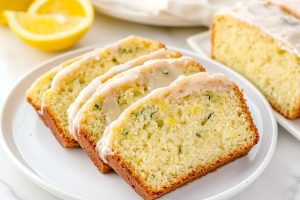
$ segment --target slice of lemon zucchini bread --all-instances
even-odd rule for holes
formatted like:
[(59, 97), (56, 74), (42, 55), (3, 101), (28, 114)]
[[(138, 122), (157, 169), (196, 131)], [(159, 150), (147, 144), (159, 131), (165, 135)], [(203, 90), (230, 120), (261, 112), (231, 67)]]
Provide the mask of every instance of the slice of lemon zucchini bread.
[(220, 74), (200, 73), (180, 78), (167, 87), (156, 89), (145, 97), (133, 104), (122, 113), (119, 118), (107, 127), (102, 138), (97, 144), (97, 148), (100, 157), (114, 169), (119, 175), (123, 177), (134, 190), (145, 199), (155, 199), (236, 159), (247, 154), (250, 150), (259, 140), (259, 136), (241, 92), (235, 84), (224, 75)]
[(160, 49), (158, 50), (153, 52), (139, 57), (131, 60), (125, 63), (111, 69), (106, 73), (100, 76), (95, 79), (87, 86), (83, 89), (75, 100), (68, 109), (67, 111), (68, 119), (69, 131), (76, 141), (75, 126), (73, 121), (77, 121), (78, 117), (79, 117), (78, 112), (84, 103), (96, 92), (97, 88), (99, 88), (108, 80), (118, 74), (131, 68), (141, 65), (147, 61), (155, 59), (172, 58), (176, 58), (181, 57), (181, 53), (165, 49)]
[(43, 115), (41, 112), (42, 100), (42, 98), (45, 92), (51, 87), (51, 83), (53, 78), (57, 73), (59, 71), (63, 68), (64, 68), (70, 65), (80, 59), (80, 55), (79, 57), (74, 58), (62, 63), (56, 67), (55, 67), (38, 78), (31, 86), (27, 91), (26, 96), (27, 100), (33, 107), (42, 121), (47, 125), (45, 122)]
[(96, 150), (96, 143), (102, 136), (104, 129), (113, 121), (117, 119), (121, 112), (137, 100), (148, 94), (151, 90), (168, 85), (177, 78), (182, 75), (194, 74), (205, 70), (203, 69), (196, 60), (186, 57), (180, 57), (182, 58), (156, 60), (148, 61), (143, 65), (124, 72), (107, 81), (100, 90), (99, 90), (84, 104), (79, 112), (79, 117), (75, 123), (77, 132), (76, 133), (76, 137), (81, 147), (96, 165), (100, 172), (105, 173), (112, 169), (100, 159)]
[(289, 119), (293, 119), (300, 116), (300, 26), (300, 20), (288, 14), (276, 5), (265, 1), (250, 1), (241, 3), (230, 9), (226, 9), (221, 11), (214, 17), (212, 31), (212, 57), (237, 71), (254, 83), (266, 97), (275, 109)]
[(114, 44), (86, 55), (66, 68), (59, 71), (55, 76), (52, 81), (50, 89), (46, 91), (43, 97), (43, 102), (42, 111), (44, 115), (44, 118), (49, 127), (56, 138), (63, 146), (68, 148), (79, 147), (78, 143), (73, 139), (68, 130), (67, 110), (76, 98), (80, 91), (94, 79), (99, 76), (105, 73), (113, 67), (126, 62), (134, 58), (144, 55), (165, 47), (163, 44), (159, 42), (134, 36), (131, 36)]

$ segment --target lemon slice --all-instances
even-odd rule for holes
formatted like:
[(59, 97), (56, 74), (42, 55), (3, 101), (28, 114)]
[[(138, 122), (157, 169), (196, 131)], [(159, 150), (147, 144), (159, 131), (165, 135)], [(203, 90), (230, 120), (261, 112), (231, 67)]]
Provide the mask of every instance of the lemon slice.
[(88, 0), (38, 0), (30, 6), (27, 13), (23, 12), (5, 11), (4, 14), (12, 31), (16, 33), (19, 37), (29, 44), (41, 50), (52, 51), (61, 50), (69, 47), (75, 44), (86, 32), (91, 26), (93, 19), (93, 10), (92, 6)]
[(62, 14), (68, 16), (75, 16), (88, 17), (93, 14), (92, 9), (92, 7), (89, 0), (38, 0), (31, 4), (28, 9), (28, 13), (35, 14)]
[(23, 11), (27, 10), (27, 9), (29, 6), (33, 1), (34, 0), (0, 0), (0, 24), (6, 24), (6, 20), (5, 19), (2, 15), (5, 10)]

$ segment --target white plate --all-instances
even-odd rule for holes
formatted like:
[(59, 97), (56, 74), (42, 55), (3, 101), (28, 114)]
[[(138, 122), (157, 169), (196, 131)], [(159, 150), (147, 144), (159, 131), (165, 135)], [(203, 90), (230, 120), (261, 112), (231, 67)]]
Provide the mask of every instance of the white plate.
[[(211, 48), (210, 31), (207, 31), (190, 37), (186, 40), (191, 47), (193, 49), (198, 53), (196, 54), (206, 57), (210, 57)], [(293, 120), (289, 120), (284, 117), (279, 113), (274, 110), (274, 114), (276, 119), (278, 123), (288, 131), (295, 137), (299, 140), (300, 140), (300, 118), (298, 119)]]
[[(64, 149), (57, 143), (52, 134), (43, 124), (29, 104), (25, 100), (25, 92), (36, 78), (54, 66), (63, 61), (92, 49), (90, 47), (68, 53), (52, 59), (47, 62), (42, 64), (22, 78), (16, 85), (7, 98), (4, 105), (1, 117), (1, 132), (0, 141), (11, 159), (29, 178), (42, 187), (60, 197), (64, 199), (104, 199), (117, 200), (121, 199), (126, 200), (139, 199), (139, 197), (120, 177), (113, 173), (106, 175), (100, 174), (86, 155), (79, 149)], [(245, 188), (257, 178), (267, 166), (273, 154), (277, 139), (277, 125), (271, 109), (265, 99), (256, 88), (245, 79), (231, 70), (211, 60), (205, 58), (201, 58), (191, 52), (175, 48), (170, 48), (179, 51), (188, 56), (196, 58), (210, 72), (218, 72), (226, 74), (244, 90), (253, 117), (260, 134), (260, 142), (252, 149), (248, 155), (219, 169), (215, 172), (209, 174), (163, 197), (162, 199), (183, 199), (187, 200), (196, 199), (208, 199), (213, 200), (230, 198)]]
[(181, 27), (186, 27), (199, 26), (203, 25), (199, 22), (194, 22), (187, 20), (182, 19), (178, 17), (166, 14), (162, 14), (158, 16), (151, 16), (147, 14), (140, 12), (136, 12), (120, 7), (117, 9), (113, 9), (109, 6), (105, 6), (97, 1), (98, 0), (93, 0), (93, 3), (96, 10), (100, 12), (109, 16), (124, 20), (143, 24), (160, 26)]

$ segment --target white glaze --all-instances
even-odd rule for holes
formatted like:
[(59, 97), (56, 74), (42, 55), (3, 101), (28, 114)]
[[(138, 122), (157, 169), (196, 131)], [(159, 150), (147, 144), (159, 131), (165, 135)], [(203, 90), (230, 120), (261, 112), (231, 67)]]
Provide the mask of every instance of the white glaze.
[(82, 65), (85, 65), (90, 66), (91, 63), (95, 61), (99, 61), (101, 59), (101, 55), (103, 51), (109, 51), (113, 54), (116, 54), (121, 44), (128, 40), (130, 40), (136, 36), (130, 36), (113, 44), (109, 45), (106, 46), (102, 48), (96, 49), (82, 56), (81, 59), (73, 63), (69, 66), (59, 71), (54, 78), (51, 85), (51, 90), (55, 90), (61, 87), (61, 86), (64, 82), (65, 77), (80, 69)]
[[(173, 77), (173, 79), (167, 78), (171, 82), (167, 83), (163, 80), (162, 86), (165, 86), (165, 84), (169, 84), (182, 74), (182, 69), (186, 67), (193, 59), (186, 57), (182, 57), (175, 59), (163, 59), (151, 60), (146, 62), (142, 65), (121, 73), (115, 76), (104, 84), (98, 87), (96, 91), (81, 108), (76, 116), (73, 120), (74, 129), (79, 131), (83, 111), (86, 109), (89, 102), (93, 102), (101, 95), (105, 96), (107, 99), (116, 98), (114, 92), (114, 88), (115, 88), (122, 84), (134, 81), (138, 81), (142, 84), (143, 83), (147, 85), (149, 90), (156, 89), (152, 87), (158, 87), (158, 85), (153, 81), (157, 81), (155, 75), (159, 70), (162, 74), (162, 69), (167, 69), (172, 72), (168, 75)], [(114, 111), (106, 113), (106, 120), (107, 125), (111, 123), (120, 113), (121, 108), (105, 108), (104, 110), (108, 111), (109, 109)], [(110, 113), (115, 113), (111, 116)], [(163, 79), (167, 79), (164, 76)], [(106, 105), (111, 105), (107, 103)]]
[[(167, 86), (175, 80), (181, 75), (183, 75), (183, 69), (189, 64), (192, 59), (185, 57), (174, 59), (161, 59), (148, 61), (143, 65), (130, 70), (124, 72), (115, 77), (109, 81), (97, 92), (90, 98), (91, 102), (99, 96), (103, 96), (105, 98), (104, 103), (102, 106), (103, 110), (106, 114), (106, 122), (108, 126), (112, 121), (116, 120), (121, 113), (121, 109), (118, 103), (111, 103), (113, 102), (117, 102), (117, 96), (115, 93), (115, 88), (117, 88), (124, 84), (133, 83), (138, 81), (141, 86), (143, 84), (147, 86), (148, 91), (151, 91), (157, 88)], [(163, 73), (168, 70), (168, 75)], [(82, 111), (86, 108), (83, 106)], [(81, 124), (77, 123), (77, 127)]]
[[(44, 74), (34, 81), (29, 89), (27, 90), (26, 95), (27, 96), (29, 92), (30, 91), (31, 91), (35, 88), (37, 83), (47, 75), (49, 74), (57, 71), (57, 72), (65, 67), (66, 67), (66, 63), (68, 63), (72, 61), (70, 60), (67, 61), (62, 63), (55, 67), (54, 67)], [(42, 101), (41, 110), (37, 111), (42, 115), (43, 115), (43, 104), (44, 104)]]
[(124, 119), (128, 118), (131, 114), (133, 109), (141, 105), (154, 98), (168, 98), (173, 99), (182, 98), (191, 94), (191, 93), (198, 92), (205, 90), (225, 90), (229, 88), (233, 84), (228, 78), (228, 77), (222, 74), (212, 74), (204, 72), (201, 72), (196, 74), (187, 76), (181, 76), (170, 85), (169, 86), (156, 89), (149, 93), (148, 95), (134, 103), (122, 112), (120, 116), (106, 128), (102, 137), (98, 142), (96, 147), (99, 156), (103, 161), (107, 163), (106, 155), (113, 155), (113, 151), (111, 146), (113, 135), (112, 130), (117, 127), (122, 123)]
[[(64, 64), (63, 63), (53, 68), (46, 73), (46, 74), (54, 72), (60, 70), (62, 67), (63, 69)], [(40, 78), (36, 80), (35, 81), (27, 91), (27, 95), (25, 96), (27, 96), (29, 91), (33, 90), (36, 85), (40, 80)], [(40, 108), (41, 109), (37, 111), (40, 115), (44, 115), (44, 108), (45, 106), (43, 100)], [(40, 77), (43, 78), (43, 77), (44, 76)]]
[(113, 121), (118, 118), (118, 117), (122, 112), (122, 110), (118, 103), (117, 98), (116, 100), (115, 96), (112, 95), (106, 98), (105, 99), (102, 106), (103, 108), (103, 112), (105, 113), (106, 117), (106, 122), (108, 125)]
[(196, 93), (203, 90), (223, 90), (229, 88), (227, 87), (233, 83), (228, 79), (228, 77), (222, 74), (221, 74), (220, 74), (198, 73), (193, 75), (187, 76), (182, 76), (180, 77), (170, 85), (171, 91), (172, 89), (172, 94), (167, 97), (173, 99), (182, 98), (189, 95), (194, 92)]
[(110, 155), (114, 155), (111, 145), (112, 141), (112, 138), (113, 134), (111, 134), (111, 127), (118, 125), (120, 122), (119, 118), (122, 116), (124, 112), (119, 116), (120, 117), (109, 125), (107, 126), (106, 127), (101, 138), (97, 143), (96, 146), (96, 150), (100, 159), (107, 164), (108, 162), (106, 158), (106, 157)]
[(78, 114), (80, 109), (85, 102), (97, 91), (95, 90), (99, 90), (106, 81), (116, 75), (131, 68), (141, 65), (147, 61), (154, 59), (165, 58), (170, 58), (174, 52), (164, 49), (160, 49), (147, 55), (144, 55), (129, 61), (125, 63), (111, 69), (106, 73), (100, 76), (95, 79), (87, 86), (83, 89), (75, 100), (68, 109), (67, 111), (68, 119), (69, 131), (72, 136), (76, 139), (76, 124), (78, 124), (79, 117), (80, 115)]
[(43, 76), (49, 73), (53, 73), (52, 72), (60, 70), (63, 66), (63, 63), (53, 68), (47, 72), (39, 78), (35, 80), (27, 91), (26, 93), (26, 97), (28, 95), (29, 91), (33, 90), (36, 86), (36, 85), (40, 80), (42, 77), (45, 77)]
[(252, 25), (257, 27), (261, 30), (266, 34), (274, 38), (278, 44), (282, 49), (287, 50), (300, 56), (300, 20), (290, 15), (285, 12), (278, 6), (268, 2), (264, 1), (250, 1), (248, 2), (242, 2), (237, 4), (232, 8), (228, 9), (224, 9), (218, 12), (217, 15), (224, 15), (228, 14), (242, 21), (244, 21)]
[(95, 60), (97, 55), (101, 53), (103, 51), (100, 49), (96, 49), (84, 55), (77, 61), (64, 68), (59, 71), (58, 72), (53, 79), (51, 84), (51, 88), (48, 90), (55, 90), (59, 89), (64, 82), (65, 77), (69, 76), (70, 75), (75, 71), (79, 69), (82, 65), (88, 65)]
[[(50, 70), (44, 74), (34, 82), (31, 86), (27, 91), (27, 93), (32, 90), (33, 90), (35, 86), (36, 88), (36, 85), (40, 80), (44, 78), (44, 76), (50, 73), (52, 73), (56, 71), (58, 72), (68, 66), (67, 63), (71, 62), (73, 60), (71, 59), (67, 61), (62, 63), (55, 67)], [(42, 101), (42, 102), (40, 110), (37, 111), (39, 114), (44, 115), (44, 110), (45, 104), (43, 100)], [(85, 53), (84, 55), (86, 55)], [(76, 59), (75, 57), (74, 59)], [(52, 82), (51, 83), (52, 85)]]
[[(50, 72), (58, 71), (54, 77), (51, 83), (51, 86), (49, 90), (55, 90), (59, 88), (63, 78), (64, 78), (64, 75), (68, 75), (71, 71), (72, 70), (76, 67), (76, 68), (79, 67), (82, 59), (90, 57), (88, 56), (98, 51), (98, 49), (95, 49), (91, 51), (86, 53), (79, 57), (78, 57), (79, 59), (69, 65), (65, 65), (72, 60), (69, 60), (48, 71), (47, 73), (52, 73)], [(38, 112), (42, 115), (44, 115), (45, 104), (43, 100), (42, 99), (41, 110)], [(35, 87), (35, 83), (34, 85), (33, 83), (31, 87)], [(38, 82), (39, 80), (39, 79), (35, 81)]]

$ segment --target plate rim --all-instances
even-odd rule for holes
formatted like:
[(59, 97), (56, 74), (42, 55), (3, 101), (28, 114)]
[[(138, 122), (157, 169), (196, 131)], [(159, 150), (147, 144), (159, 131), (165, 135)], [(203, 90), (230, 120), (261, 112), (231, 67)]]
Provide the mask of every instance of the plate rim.
[[(199, 56), (207, 57), (205, 58), (211, 59), (209, 55), (206, 54), (201, 45), (196, 45), (197, 41), (202, 40), (206, 40), (210, 41), (210, 39), (209, 37), (211, 33), (211, 30), (207, 30), (209, 31), (205, 31), (198, 34), (193, 35), (187, 38), (187, 42), (190, 47), (195, 51), (201, 55)], [(272, 108), (273, 112), (275, 116), (276, 121), (286, 130), (293, 136), (298, 140), (300, 141), (300, 131), (292, 125), (289, 119), (287, 119), (282, 115)], [(218, 62), (220, 64), (225, 66), (225, 67), (227, 66), (223, 64)]]
[[(5, 153), (8, 157), (20, 171), (24, 173), (29, 179), (42, 188), (51, 193), (61, 198), (82, 199), (82, 198), (69, 192), (66, 192), (58, 186), (47, 181), (37, 174), (20, 160), (16, 157), (11, 149), (7, 143), (5, 139), (4, 128), (5, 113), (4, 112), (7, 104), (14, 92), (20, 84), (23, 81), (31, 74), (49, 64), (65, 57), (73, 55), (77, 53), (83, 53), (94, 48), (99, 48), (103, 47), (103, 44), (99, 44), (97, 45), (93, 45), (71, 51), (61, 54), (45, 61), (30, 70), (26, 73), (22, 77), (18, 79), (5, 98), (1, 107), (0, 112), (0, 144), (4, 150)], [(225, 69), (242, 80), (244, 82), (251, 88), (259, 98), (264, 105), (270, 117), (270, 124), (273, 131), (272, 132), (273, 136), (268, 151), (262, 161), (255, 169), (253, 173), (252, 173), (243, 180), (237, 184), (232, 187), (206, 199), (209, 200), (213, 200), (222, 199), (234, 196), (243, 190), (247, 187), (265, 170), (274, 154), (275, 148), (276, 148), (278, 131), (277, 124), (272, 109), (267, 101), (263, 95), (259, 91), (255, 86), (242, 76), (236, 72), (229, 68), (226, 68), (219, 63), (211, 59), (206, 57), (202, 57), (191, 51), (169, 45), (168, 48), (182, 52), (183, 54), (187, 54), (197, 58), (197, 57)]]

